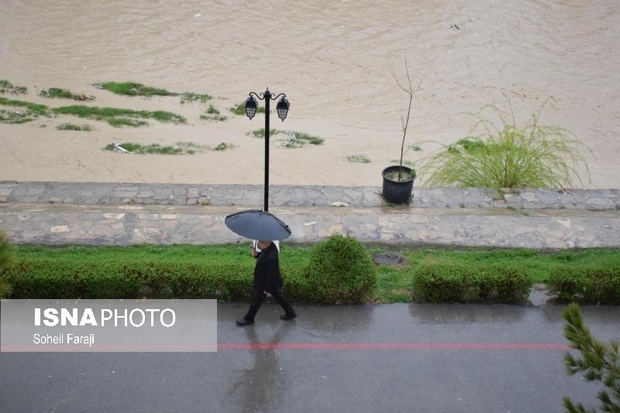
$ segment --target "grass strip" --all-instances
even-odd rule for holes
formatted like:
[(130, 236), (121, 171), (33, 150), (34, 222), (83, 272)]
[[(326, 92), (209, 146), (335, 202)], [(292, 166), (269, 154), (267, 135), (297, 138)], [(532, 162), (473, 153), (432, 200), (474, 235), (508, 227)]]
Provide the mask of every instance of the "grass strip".
[(45, 105), (28, 102), (17, 100), (13, 100), (2, 97), (0, 97), (0, 105), (12, 107), (19, 107), (24, 108), (31, 112), (37, 116), (45, 116), (49, 115), (49, 111), (50, 111), (49, 107)]
[(106, 145), (103, 149), (110, 151), (120, 151), (124, 153), (141, 154), (181, 155), (192, 155), (209, 151), (223, 151), (235, 148), (235, 144), (228, 144), (223, 142), (214, 147), (196, 144), (192, 142), (185, 142), (181, 141), (176, 143), (176, 146), (171, 145), (151, 144), (145, 145), (134, 143), (124, 143), (120, 144), (116, 143)]
[(11, 82), (5, 79), (0, 79), (0, 93), (22, 94), (27, 94), (28, 92), (26, 87), (13, 85)]
[(58, 88), (51, 88), (47, 90), (42, 90), (39, 94), (40, 96), (48, 98), (59, 98), (76, 100), (81, 101), (91, 101), (95, 100), (95, 97), (91, 95), (81, 94), (77, 94), (70, 91), (66, 89)]
[(94, 84), (94, 86), (100, 89), (107, 90), (117, 95), (132, 96), (177, 96), (177, 94), (164, 89), (146, 86), (142, 84), (133, 82), (103, 82)]
[(142, 126), (143, 123), (132, 121), (127, 121), (127, 119), (153, 119), (163, 123), (185, 124), (187, 121), (183, 116), (165, 111), (139, 111), (128, 109), (104, 107), (94, 107), (82, 105), (74, 105), (70, 106), (66, 106), (53, 109), (54, 113), (59, 114), (76, 116), (82, 118), (91, 119), (99, 121), (107, 121), (113, 126), (121, 126), (125, 125), (134, 126)]

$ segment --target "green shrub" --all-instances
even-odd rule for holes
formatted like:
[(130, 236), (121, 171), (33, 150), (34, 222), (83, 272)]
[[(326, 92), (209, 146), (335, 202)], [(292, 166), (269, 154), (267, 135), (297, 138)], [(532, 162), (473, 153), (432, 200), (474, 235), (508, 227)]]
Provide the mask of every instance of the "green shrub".
[(413, 300), (420, 302), (445, 303), (471, 303), (475, 302), (494, 303), (519, 303), (527, 301), (532, 282), (531, 277), (527, 274), (509, 266), (500, 264), (478, 265), (446, 264), (422, 264), (413, 270)]
[(11, 294), (12, 290), (11, 286), (7, 280), (1, 277), (0, 278), (0, 299), (8, 298)]
[[(280, 262), (281, 270), (284, 281), (284, 285), (283, 289), (286, 296), (290, 301), (299, 303), (302, 302), (310, 302), (309, 297), (313, 294), (307, 279), (304, 275), (305, 268), (295, 265), (284, 264), (281, 255)], [(247, 297), (250, 298), (251, 291), (246, 291)]]
[(351, 237), (340, 235), (332, 235), (327, 240), (315, 245), (310, 252), (309, 263), (305, 272), (310, 290), (308, 297), (311, 301), (323, 303), (332, 303), (345, 304), (360, 303), (373, 292), (376, 284), (376, 268), (368, 251), (359, 241)]
[(413, 295), (414, 301), (437, 303), (443, 303), (462, 302), (465, 295), (466, 288), (462, 269), (463, 267), (459, 265), (446, 265), (422, 264), (413, 271)]
[(2, 271), (14, 266), (16, 259), (16, 251), (14, 247), (10, 242), (7, 234), (2, 230), (0, 230), (0, 299), (8, 297), (11, 293), (12, 289), (8, 280), (2, 276)]
[(606, 268), (584, 267), (573, 267), (566, 266), (552, 272), (549, 277), (548, 286), (548, 290), (551, 295), (562, 302), (574, 302), (584, 304), (603, 304), (620, 305), (620, 267), (614, 266)]
[(485, 270), (480, 272), (477, 280), (477, 287), (479, 298), (485, 302), (508, 303), (516, 303), (527, 302), (532, 285), (532, 279), (528, 274), (509, 266), (498, 265), (485, 266)]

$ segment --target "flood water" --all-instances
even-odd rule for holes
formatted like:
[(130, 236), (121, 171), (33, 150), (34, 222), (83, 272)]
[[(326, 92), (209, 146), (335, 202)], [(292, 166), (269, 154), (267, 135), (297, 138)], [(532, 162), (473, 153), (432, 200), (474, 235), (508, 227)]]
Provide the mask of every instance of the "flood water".
[[(222, 110), (244, 101), (250, 91), (285, 92), (292, 106), (285, 124), (272, 117), (272, 125), (325, 137), (323, 146), (290, 150), (277, 148), (272, 153), (273, 184), (380, 185), (380, 170), (399, 157), (401, 118), (408, 100), (395, 81), (405, 79), (405, 59), (419, 92), (415, 94), (408, 144), (430, 141), (448, 143), (467, 135), (474, 121), (465, 114), (491, 103), (503, 104), (509, 96), (518, 119), (526, 119), (551, 95), (557, 102), (543, 111), (542, 122), (567, 127), (594, 152), (589, 161), (593, 181), (587, 187), (617, 188), (620, 175), (620, 2), (616, 0), (524, 0), (520, 1), (362, 0), (255, 1), (67, 0), (1, 0), (0, 5), (0, 78), (30, 88), (28, 99), (59, 106), (72, 103), (43, 101), (35, 95), (41, 90), (56, 86), (97, 96), (96, 106), (159, 108), (182, 113), (191, 121), (189, 126), (159, 125), (136, 129), (116, 129), (101, 123), (89, 134), (54, 130), (54, 120), (24, 125), (0, 125), (0, 142), (5, 148), (0, 155), (0, 179), (244, 183), (261, 183), (261, 174), (250, 172), (262, 168), (262, 142), (246, 136), (247, 131), (261, 127), (262, 116), (250, 121), (240, 116), (219, 124), (199, 121), (200, 106), (180, 105), (177, 98), (125, 99), (93, 88), (92, 83), (106, 81), (133, 81), (178, 92), (209, 93)], [(236, 144), (236, 150), (174, 159), (128, 157), (100, 151), (105, 144), (114, 141), (170, 143), (178, 140), (212, 144), (224, 141)], [(347, 162), (346, 157), (362, 154), (373, 161), (367, 164)], [(409, 152), (407, 158), (413, 161), (420, 155)]]

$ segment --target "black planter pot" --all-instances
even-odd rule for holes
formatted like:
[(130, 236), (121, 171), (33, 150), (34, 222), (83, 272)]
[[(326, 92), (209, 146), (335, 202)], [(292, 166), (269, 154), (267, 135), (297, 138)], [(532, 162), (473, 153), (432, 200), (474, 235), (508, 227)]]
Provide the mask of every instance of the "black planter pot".
[(411, 201), (414, 181), (416, 176), (415, 170), (404, 166), (402, 168), (403, 180), (399, 181), (398, 178), (398, 173), (401, 168), (400, 166), (391, 166), (384, 169), (382, 173), (383, 179), (383, 183), (382, 196), (385, 201), (395, 204), (407, 204)]

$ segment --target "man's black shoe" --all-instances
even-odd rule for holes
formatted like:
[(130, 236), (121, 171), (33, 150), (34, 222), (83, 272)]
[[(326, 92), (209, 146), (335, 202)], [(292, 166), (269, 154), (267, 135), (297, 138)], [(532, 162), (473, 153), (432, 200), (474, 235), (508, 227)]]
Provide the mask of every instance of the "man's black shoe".
[(284, 314), (280, 316), (280, 319), (283, 320), (290, 320), (295, 318), (298, 316), (294, 313), (292, 314)]
[(254, 324), (254, 321), (252, 321), (244, 319), (240, 319), (235, 321), (238, 326), (244, 326)]

